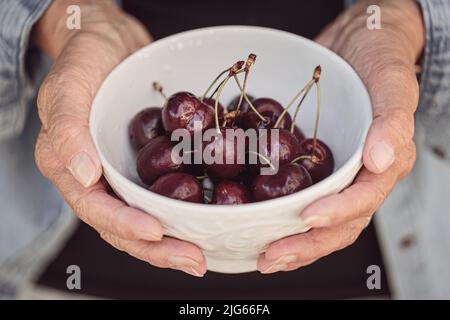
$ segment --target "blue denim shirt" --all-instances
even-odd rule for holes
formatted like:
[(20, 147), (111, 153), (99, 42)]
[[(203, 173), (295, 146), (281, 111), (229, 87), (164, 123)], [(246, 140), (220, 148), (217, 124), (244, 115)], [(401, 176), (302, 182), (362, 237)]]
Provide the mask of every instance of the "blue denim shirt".
[[(39, 128), (36, 112), (35, 97), (39, 82), (50, 64), (37, 50), (32, 50), (29, 40), (30, 30), (52, 0), (0, 0), (0, 219), (0, 297), (14, 296), (21, 284), (30, 279), (68, 234), (73, 222), (69, 209), (52, 185), (41, 176), (35, 167), (33, 155), (35, 139)], [(450, 0), (418, 0), (421, 5), (426, 29), (426, 45), (422, 65), (420, 106), (416, 115), (418, 156), (417, 164), (409, 178), (399, 184), (377, 215), (377, 225), (394, 295), (400, 298), (450, 298), (450, 236), (446, 234), (450, 229), (450, 198), (447, 193), (450, 188), (450, 162), (439, 159), (430, 150), (440, 149), (439, 155), (450, 155)], [(26, 59), (33, 59), (33, 70), (26, 70)]]

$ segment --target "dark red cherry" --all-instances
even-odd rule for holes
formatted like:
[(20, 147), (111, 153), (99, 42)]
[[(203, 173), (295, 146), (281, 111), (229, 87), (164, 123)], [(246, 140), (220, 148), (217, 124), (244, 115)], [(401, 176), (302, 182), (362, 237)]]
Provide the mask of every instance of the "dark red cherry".
[(189, 202), (202, 203), (203, 201), (203, 193), (201, 185), (199, 181), (193, 176), (185, 173), (168, 173), (160, 177), (153, 183), (149, 189), (151, 191), (170, 198)]
[[(289, 163), (297, 157), (301, 151), (299, 142), (295, 136), (286, 129), (270, 129), (265, 132), (259, 131), (258, 153), (261, 154), (271, 160), (271, 161), (274, 166), (278, 161), (278, 167)], [(249, 164), (249, 170), (254, 174), (259, 174), (259, 168), (270, 166), (263, 158), (258, 156), (253, 156), (258, 158), (258, 163), (255, 165)], [(278, 159), (275, 152), (271, 150), (278, 150)], [(274, 132), (278, 132), (278, 140), (274, 134)], [(273, 145), (274, 149), (272, 149), (272, 141)], [(247, 163), (250, 163), (249, 159)]]
[[(255, 129), (266, 128), (273, 128), (279, 117), (284, 110), (280, 103), (273, 99), (269, 98), (259, 98), (252, 101), (252, 102), (257, 111), (268, 121), (264, 123), (252, 109), (242, 115), (241, 123), (244, 128), (247, 129), (251, 128)], [(278, 127), (279, 128), (288, 129), (289, 131), (292, 121), (290, 116), (287, 112), (283, 117)]]
[(229, 181), (222, 181), (215, 186), (213, 195), (212, 204), (226, 205), (241, 204), (248, 203), (252, 202), (252, 197), (248, 189), (243, 185), (237, 182)]
[(164, 129), (162, 123), (161, 108), (157, 107), (150, 107), (145, 109), (144, 109), (135, 115), (131, 121), (129, 127), (129, 134), (131, 142), (133, 146), (136, 150), (139, 150), (152, 139), (158, 136), (164, 135)]
[(193, 94), (186, 92), (178, 92), (169, 97), (162, 110), (162, 119), (164, 128), (170, 135), (174, 130), (182, 128), (186, 129), (193, 134), (194, 131), (194, 123), (198, 121), (201, 125), (201, 130), (205, 130), (214, 126), (214, 109), (209, 105), (201, 101)]
[(333, 173), (334, 167), (334, 158), (332, 152), (328, 146), (323, 142), (317, 138), (315, 148), (314, 145), (314, 139), (304, 139), (300, 144), (300, 155), (304, 155), (311, 156), (308, 158), (304, 158), (298, 161), (298, 162), (307, 169), (311, 176), (314, 184), (324, 179)]
[[(227, 108), (227, 110), (228, 112), (235, 111), (240, 99), (240, 95), (237, 95), (236, 97), (232, 99)], [(241, 113), (244, 113), (248, 111), (250, 107), (246, 100), (243, 98), (241, 105), (239, 110), (240, 110)], [(251, 102), (252, 101), (254, 100), (254, 97), (250, 95), (247, 94), (247, 96)]]
[(253, 196), (256, 201), (260, 201), (267, 200), (284, 196), (297, 192), (312, 185), (311, 177), (306, 169), (302, 166), (298, 164), (287, 164), (280, 167), (277, 173), (273, 175), (259, 175), (254, 178), (251, 189)]
[(205, 164), (205, 169), (208, 176), (214, 180), (223, 179), (235, 179), (245, 168), (245, 149), (239, 151), (238, 143), (238, 139), (233, 136), (234, 132), (234, 129), (227, 128), (227, 129), (222, 128), (219, 134), (212, 137), (211, 141), (207, 142), (204, 142), (203, 149), (203, 155), (212, 156), (210, 160), (206, 161), (204, 158)]
[(184, 167), (183, 163), (178, 164), (173, 162), (172, 155), (172, 148), (177, 144), (169, 140), (171, 139), (165, 136), (161, 136), (153, 139), (140, 150), (137, 156), (137, 171), (140, 178), (145, 184), (150, 185), (158, 178), (163, 175), (170, 172), (181, 171)]
[(294, 127), (294, 134), (299, 142), (303, 141), (305, 138), (305, 136), (303, 132), (299, 127), (300, 126), (296, 125)]

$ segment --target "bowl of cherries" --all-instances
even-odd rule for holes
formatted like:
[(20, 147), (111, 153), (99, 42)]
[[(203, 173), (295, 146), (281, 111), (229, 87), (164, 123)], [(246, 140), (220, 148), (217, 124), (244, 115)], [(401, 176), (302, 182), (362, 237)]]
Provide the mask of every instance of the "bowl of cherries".
[(90, 130), (101, 160), (105, 177), (116, 194), (128, 204), (149, 213), (161, 221), (166, 235), (191, 242), (203, 249), (209, 270), (226, 273), (254, 272), (259, 254), (273, 241), (310, 230), (300, 218), (301, 210), (320, 198), (341, 191), (352, 182), (362, 165), (362, 152), (367, 132), (372, 120), (371, 103), (366, 88), (354, 70), (342, 59), (327, 49), (305, 38), (281, 31), (256, 27), (228, 26), (187, 31), (155, 42), (133, 54), (115, 68), (103, 83), (93, 102), (90, 119)]

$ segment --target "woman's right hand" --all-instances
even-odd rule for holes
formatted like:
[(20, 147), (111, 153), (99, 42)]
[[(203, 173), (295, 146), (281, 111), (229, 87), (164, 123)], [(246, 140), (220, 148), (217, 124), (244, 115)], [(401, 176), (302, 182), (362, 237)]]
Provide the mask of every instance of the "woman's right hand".
[[(88, 119), (92, 101), (101, 83), (112, 69), (131, 53), (151, 42), (151, 38), (141, 24), (118, 8), (110, 0), (58, 0), (53, 3), (36, 25), (33, 39), (39, 47), (55, 59), (54, 65), (41, 86), (38, 98), (38, 108), (42, 126), (36, 146), (35, 156), (37, 164), (42, 174), (51, 180), (80, 219), (97, 230), (103, 239), (118, 249), (158, 267), (178, 269), (195, 276), (202, 277), (206, 271), (206, 263), (200, 248), (190, 243), (163, 236), (162, 226), (157, 220), (142, 211), (132, 208), (109, 194), (102, 180), (102, 168), (88, 128)], [(81, 30), (68, 30), (66, 26), (67, 8), (71, 5), (78, 5), (81, 9)]]

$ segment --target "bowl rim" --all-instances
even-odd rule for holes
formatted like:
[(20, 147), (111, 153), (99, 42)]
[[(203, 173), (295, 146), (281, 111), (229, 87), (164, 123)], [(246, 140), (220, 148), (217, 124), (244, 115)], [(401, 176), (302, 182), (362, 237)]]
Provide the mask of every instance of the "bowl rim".
[[(301, 198), (307, 198), (321, 190), (335, 186), (337, 181), (341, 180), (355, 167), (361, 168), (363, 149), (368, 131), (373, 118), (371, 100), (366, 87), (353, 67), (337, 54), (325, 47), (311, 40), (299, 35), (285, 31), (271, 28), (255, 26), (227, 25), (201, 28), (185, 31), (157, 40), (133, 53), (116, 66), (103, 81), (96, 94), (91, 106), (89, 121), (89, 129), (103, 168), (103, 174), (106, 171), (115, 176), (119, 183), (132, 190), (142, 197), (152, 198), (158, 202), (167, 202), (197, 211), (214, 210), (226, 212), (230, 215), (243, 211), (253, 211), (266, 208), (268, 206), (276, 207), (296, 202), (301, 202)], [(349, 75), (355, 79), (359, 87), (354, 89), (359, 90), (368, 103), (361, 108), (365, 114), (368, 124), (359, 140), (357, 149), (341, 167), (323, 180), (307, 188), (286, 196), (258, 202), (236, 205), (213, 205), (201, 203), (194, 203), (173, 199), (154, 193), (123, 176), (107, 159), (100, 148), (95, 134), (96, 122), (96, 114), (95, 110), (98, 102), (104, 94), (103, 88), (111, 76), (119, 72), (126, 67), (128, 62), (146, 51), (146, 55), (160, 47), (190, 37), (198, 37), (204, 34), (227, 32), (243, 32), (263, 33), (285, 38), (292, 41), (299, 41), (311, 49), (317, 50), (329, 56), (333, 62), (341, 64), (343, 68), (347, 70)]]

